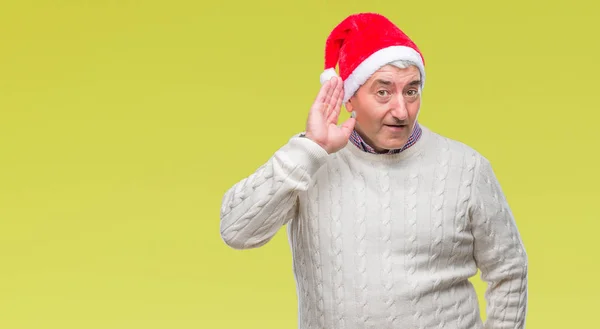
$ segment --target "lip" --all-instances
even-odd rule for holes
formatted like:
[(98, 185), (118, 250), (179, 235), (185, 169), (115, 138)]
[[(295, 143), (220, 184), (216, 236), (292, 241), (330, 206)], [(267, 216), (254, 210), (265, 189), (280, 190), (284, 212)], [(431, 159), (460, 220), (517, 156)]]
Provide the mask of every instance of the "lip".
[(394, 126), (392, 125), (383, 125), (389, 129), (397, 131), (400, 131), (406, 129), (407, 126), (405, 125)]

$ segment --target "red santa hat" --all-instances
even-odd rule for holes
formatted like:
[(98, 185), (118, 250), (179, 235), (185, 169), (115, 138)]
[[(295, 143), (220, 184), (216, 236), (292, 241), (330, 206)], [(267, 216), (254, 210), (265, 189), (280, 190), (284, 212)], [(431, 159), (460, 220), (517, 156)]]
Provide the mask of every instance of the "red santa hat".
[(420, 70), (422, 84), (425, 80), (424, 59), (414, 42), (402, 31), (384, 16), (374, 13), (359, 13), (347, 17), (333, 29), (326, 41), (325, 54), (325, 70), (321, 73), (320, 80), (321, 84), (338, 75), (334, 69), (338, 64), (339, 76), (344, 82), (344, 103), (368, 80), (370, 76), (383, 66), (399, 60), (407, 60), (413, 62)]

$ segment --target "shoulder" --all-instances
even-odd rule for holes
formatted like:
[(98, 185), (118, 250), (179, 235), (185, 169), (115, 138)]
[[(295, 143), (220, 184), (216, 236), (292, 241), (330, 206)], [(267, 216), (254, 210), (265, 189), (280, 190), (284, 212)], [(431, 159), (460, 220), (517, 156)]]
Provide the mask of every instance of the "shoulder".
[(466, 142), (446, 136), (438, 132), (432, 130), (427, 127), (422, 127), (429, 135), (429, 152), (438, 159), (442, 159), (446, 158), (450, 162), (452, 166), (468, 170), (474, 175), (480, 170), (481, 166), (489, 166), (489, 160), (478, 150)]

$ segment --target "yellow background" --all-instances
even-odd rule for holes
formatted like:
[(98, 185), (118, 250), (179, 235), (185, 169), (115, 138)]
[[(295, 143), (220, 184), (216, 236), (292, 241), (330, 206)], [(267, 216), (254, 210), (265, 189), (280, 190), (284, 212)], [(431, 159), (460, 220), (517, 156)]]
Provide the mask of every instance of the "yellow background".
[[(227, 188), (253, 171), (294, 134), (303, 130), (307, 111), (319, 87), (318, 78), (323, 68), (323, 45), (328, 32), (346, 15), (360, 11), (377, 11), (389, 17), (414, 39), (426, 57), (427, 79), (420, 122), (438, 132), (471, 145), (491, 160), (515, 214), (530, 259), (528, 329), (569, 328), (596, 328), (600, 293), (598, 189), (598, 78), (600, 74), (597, 1), (373, 1), (235, 1), (15, 1), (0, 3), (0, 329), (235, 328), (296, 329), (296, 296), (286, 235), (282, 230), (271, 243), (257, 250), (235, 251), (225, 246), (219, 235), (220, 199)], [(481, 297), (485, 288), (479, 278), (473, 278)]]

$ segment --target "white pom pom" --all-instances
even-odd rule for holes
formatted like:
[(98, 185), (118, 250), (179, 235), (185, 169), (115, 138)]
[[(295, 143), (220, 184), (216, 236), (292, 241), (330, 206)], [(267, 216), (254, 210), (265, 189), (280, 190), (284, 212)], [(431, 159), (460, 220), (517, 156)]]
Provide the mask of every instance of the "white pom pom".
[(321, 85), (325, 83), (327, 81), (334, 77), (336, 77), (338, 76), (334, 68), (329, 68), (322, 72), (320, 76), (320, 81)]

